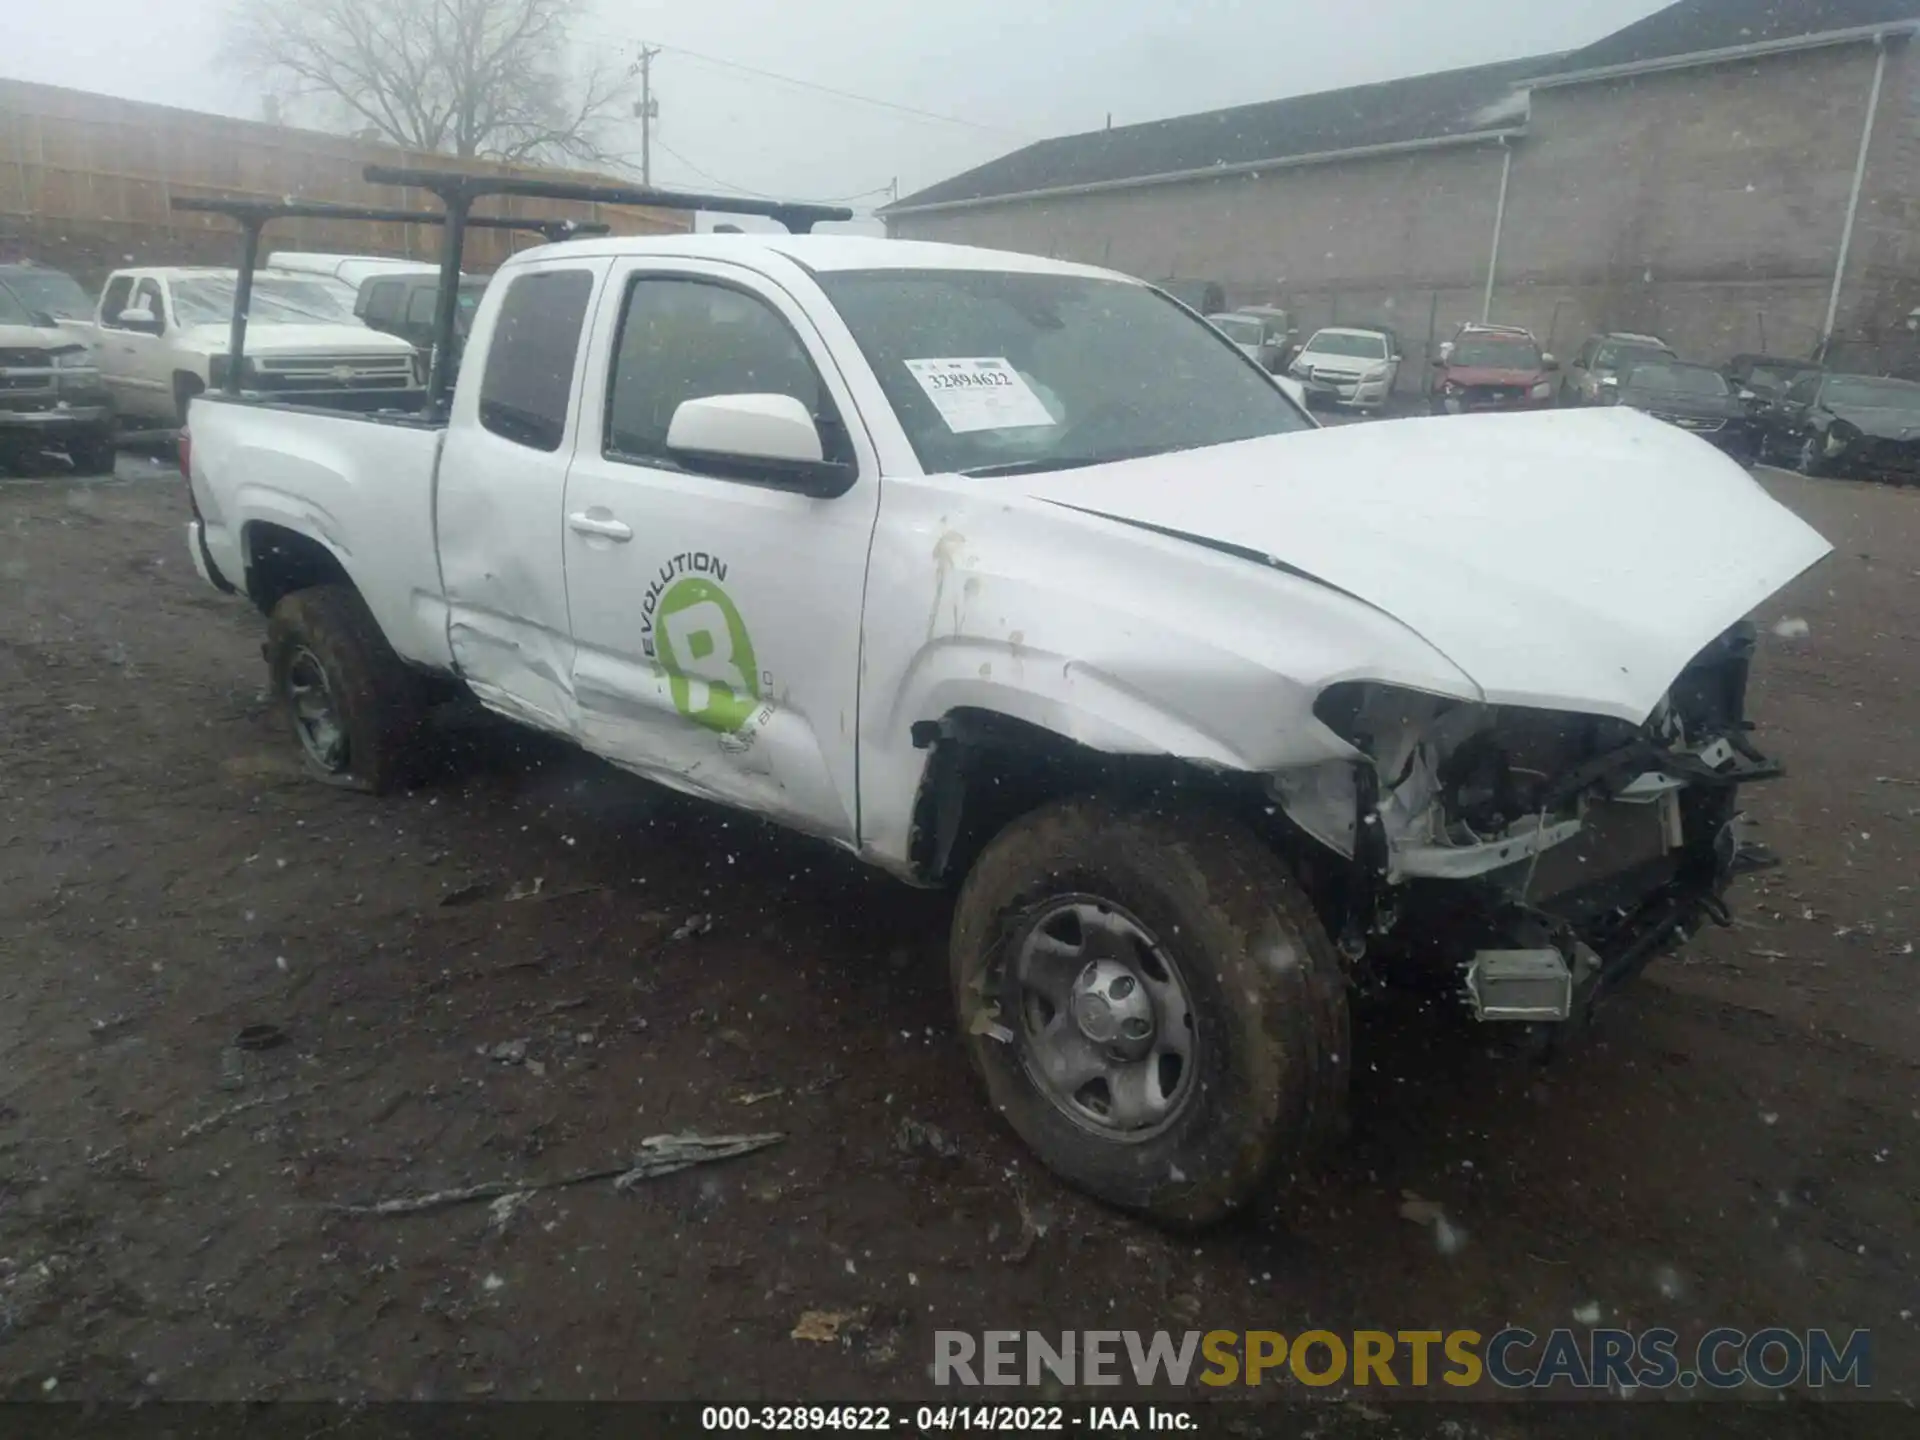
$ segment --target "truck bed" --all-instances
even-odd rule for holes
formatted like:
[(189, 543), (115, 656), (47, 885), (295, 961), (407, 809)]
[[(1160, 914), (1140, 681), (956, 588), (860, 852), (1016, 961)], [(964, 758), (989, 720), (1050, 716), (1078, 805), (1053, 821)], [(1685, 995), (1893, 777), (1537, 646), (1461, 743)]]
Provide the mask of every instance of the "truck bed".
[[(329, 392), (324, 405), (211, 394), (195, 398), (189, 416), (194, 497), (204, 524), (207, 549), (219, 571), (237, 583), (246, 572), (247, 539), (226, 517), (244, 512), (254, 526), (278, 523), (324, 543), (352, 579), (396, 651), (405, 659), (439, 670), (452, 667), (434, 536), (434, 483), (445, 426), (416, 409), (390, 408), (396, 393), (390, 392)], [(352, 408), (375, 394), (389, 404), (371, 414)], [(217, 490), (207, 477), (221, 477)]]

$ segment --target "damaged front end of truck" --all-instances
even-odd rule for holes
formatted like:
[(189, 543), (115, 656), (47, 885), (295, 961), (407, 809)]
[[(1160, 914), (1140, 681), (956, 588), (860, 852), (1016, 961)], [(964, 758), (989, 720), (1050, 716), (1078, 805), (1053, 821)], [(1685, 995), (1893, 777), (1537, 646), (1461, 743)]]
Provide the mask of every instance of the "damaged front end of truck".
[(1321, 694), (1314, 712), (1358, 757), (1278, 774), (1269, 781), (1271, 797), (1294, 824), (1340, 858), (1331, 890), (1329, 926), (1350, 964), (1412, 966), (1418, 974), (1457, 976), (1459, 994), (1477, 1020), (1537, 1023), (1577, 1021), (1603, 995), (1706, 920), (1728, 923), (1726, 892), (1735, 872), (1759, 858), (1739, 842), (1739, 787), (1781, 773), (1751, 742), (1744, 706), (1755, 631), (1744, 621), (1724, 633), (1692, 660), (1644, 724), (1566, 712), (1476, 703), (1365, 682), (1338, 683)]

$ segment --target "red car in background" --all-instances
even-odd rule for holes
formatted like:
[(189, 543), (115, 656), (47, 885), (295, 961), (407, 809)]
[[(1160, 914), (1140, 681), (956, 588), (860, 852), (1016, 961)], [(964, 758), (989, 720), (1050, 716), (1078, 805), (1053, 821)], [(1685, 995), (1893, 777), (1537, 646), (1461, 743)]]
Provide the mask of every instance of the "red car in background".
[(1431, 394), (1432, 409), (1436, 415), (1550, 408), (1554, 403), (1554, 385), (1549, 376), (1560, 368), (1555, 358), (1542, 352), (1532, 333), (1522, 328), (1467, 324), (1439, 348)]

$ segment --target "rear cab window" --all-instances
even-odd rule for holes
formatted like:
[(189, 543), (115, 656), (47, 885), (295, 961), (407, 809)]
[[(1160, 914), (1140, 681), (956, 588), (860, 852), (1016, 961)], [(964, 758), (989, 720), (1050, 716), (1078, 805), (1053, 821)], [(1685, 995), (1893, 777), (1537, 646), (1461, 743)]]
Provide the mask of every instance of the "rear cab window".
[(584, 269), (537, 270), (515, 276), (509, 284), (494, 322), (479, 397), (479, 420), (484, 429), (517, 445), (546, 452), (558, 451), (565, 433), (586, 315), (593, 287), (593, 273)]
[(434, 321), (437, 302), (437, 286), (422, 285), (413, 289), (408, 297), (405, 319), (410, 324), (431, 325)]
[(401, 288), (399, 282), (383, 281), (369, 285), (363, 311), (365, 318), (371, 321), (391, 322), (397, 318), (399, 309), (398, 300)]

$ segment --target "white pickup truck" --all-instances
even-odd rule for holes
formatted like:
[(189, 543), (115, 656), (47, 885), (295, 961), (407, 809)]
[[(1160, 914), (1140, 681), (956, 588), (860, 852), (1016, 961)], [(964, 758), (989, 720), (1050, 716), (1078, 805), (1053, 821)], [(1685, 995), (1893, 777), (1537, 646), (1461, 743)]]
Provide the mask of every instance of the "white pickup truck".
[(401, 779), (435, 677), (639, 775), (805, 830), (916, 885), (960, 884), (949, 953), (958, 1029), (995, 1106), (1051, 1167), (1092, 1193), (1174, 1224), (1205, 1224), (1246, 1201), (1339, 1124), (1349, 1064), (1348, 988), (1370, 965), (1415, 960), (1486, 1023), (1565, 1025), (1704, 914), (1724, 916), (1739, 783), (1775, 773), (1750, 743), (1743, 708), (1753, 609), (1829, 549), (1738, 466), (1695, 438), (1627, 411), (1409, 420), (1323, 430), (1223, 336), (1150, 285), (1093, 268), (986, 250), (840, 236), (685, 235), (564, 242), (515, 255), (486, 292), (445, 418), (343, 414), (210, 393), (190, 409), (191, 556), (209, 582), (244, 593), (268, 618), (270, 672), (306, 764), (322, 780), (379, 791)]
[[(114, 272), (104, 285), (98, 307), (96, 351), (101, 373), (121, 418), (134, 424), (179, 425), (194, 394), (223, 385), (230, 360), (230, 325), (237, 287), (233, 270), (147, 267)], [(417, 380), (415, 351), (397, 337), (370, 330), (353, 316), (353, 288), (331, 278), (293, 272), (260, 271), (255, 278), (251, 304), (251, 339), (245, 360), (249, 387), (256, 390), (411, 389)]]

